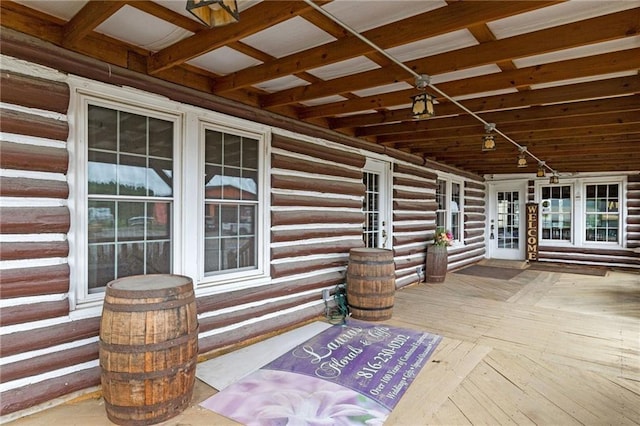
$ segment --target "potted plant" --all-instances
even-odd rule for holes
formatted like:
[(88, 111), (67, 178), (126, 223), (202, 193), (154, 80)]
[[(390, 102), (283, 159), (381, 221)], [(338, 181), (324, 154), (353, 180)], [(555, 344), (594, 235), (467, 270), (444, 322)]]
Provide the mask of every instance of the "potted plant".
[(426, 260), (425, 274), (427, 283), (439, 283), (444, 281), (446, 275), (448, 264), (448, 258), (447, 247), (451, 245), (453, 240), (453, 236), (451, 232), (442, 228), (437, 228), (432, 245), (428, 246)]

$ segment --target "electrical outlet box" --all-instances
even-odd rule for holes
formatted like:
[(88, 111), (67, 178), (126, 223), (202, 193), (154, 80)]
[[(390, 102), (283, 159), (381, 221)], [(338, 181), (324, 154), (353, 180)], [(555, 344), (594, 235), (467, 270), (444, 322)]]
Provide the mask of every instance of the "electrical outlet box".
[(330, 293), (329, 289), (323, 289), (322, 293), (323, 299), (324, 301), (328, 301), (330, 298)]

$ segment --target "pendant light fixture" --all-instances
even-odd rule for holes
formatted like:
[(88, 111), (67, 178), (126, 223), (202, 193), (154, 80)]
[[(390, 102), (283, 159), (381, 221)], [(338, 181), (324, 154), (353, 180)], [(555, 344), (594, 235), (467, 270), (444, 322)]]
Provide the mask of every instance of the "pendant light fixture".
[(518, 156), (517, 165), (518, 168), (523, 168), (527, 167), (527, 161), (525, 153), (527, 152), (527, 147), (525, 146), (520, 146), (519, 149), (520, 152)]
[(539, 161), (538, 163), (538, 167), (536, 175), (538, 177), (544, 177), (546, 176), (545, 169), (545, 162), (543, 161)]
[(496, 149), (495, 138), (492, 133), (495, 129), (495, 123), (485, 123), (485, 130), (486, 134), (482, 137), (482, 151), (493, 151)]
[(426, 87), (430, 84), (430, 77), (423, 74), (415, 77), (415, 85), (417, 89), (422, 90), (422, 93), (412, 97), (412, 115), (413, 119), (417, 120), (431, 117), (435, 115), (433, 101), (433, 97), (425, 91)]

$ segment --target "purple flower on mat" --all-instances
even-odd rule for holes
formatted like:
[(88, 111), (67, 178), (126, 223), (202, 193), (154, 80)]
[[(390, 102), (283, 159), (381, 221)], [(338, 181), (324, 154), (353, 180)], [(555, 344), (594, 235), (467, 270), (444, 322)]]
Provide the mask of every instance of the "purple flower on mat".
[(389, 413), (387, 409), (370, 399), (354, 391), (331, 382), (303, 375), (286, 372), (266, 370), (258, 370), (203, 403), (204, 407), (223, 414), (249, 426), (304, 425), (312, 426), (337, 425), (382, 425)]

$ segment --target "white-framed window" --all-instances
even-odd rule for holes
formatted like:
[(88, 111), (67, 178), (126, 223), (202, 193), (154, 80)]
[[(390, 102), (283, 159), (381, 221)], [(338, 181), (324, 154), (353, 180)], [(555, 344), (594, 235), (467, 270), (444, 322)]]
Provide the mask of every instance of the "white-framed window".
[(585, 230), (584, 237), (586, 242), (595, 242), (620, 243), (621, 234), (620, 229), (621, 224), (619, 207), (620, 201), (621, 188), (619, 183), (587, 183), (585, 186)]
[(573, 206), (572, 185), (568, 184), (560, 184), (558, 185), (546, 185), (541, 188), (541, 206), (540, 210), (541, 220), (541, 238), (543, 241), (564, 242), (568, 242), (572, 241), (573, 219)]
[(593, 177), (587, 177), (565, 178), (561, 180), (560, 184), (550, 185), (543, 183), (537, 183), (537, 193), (540, 205), (540, 238), (543, 243), (548, 244), (583, 246), (623, 246), (622, 224), (624, 220), (623, 211), (619, 208), (624, 202), (624, 177), (619, 176), (611, 177), (607, 176)]
[(458, 180), (443, 178), (437, 180), (436, 195), (437, 208), (436, 211), (436, 227), (451, 231), (453, 237), (454, 243), (462, 243), (464, 234), (463, 225), (463, 207), (464, 203), (463, 192), (463, 182)]
[(73, 216), (70, 261), (72, 267), (72, 307), (97, 306), (101, 301), (108, 281), (132, 275), (166, 273), (183, 274), (193, 278), (196, 289), (206, 292), (223, 283), (230, 288), (245, 286), (253, 280), (268, 279), (266, 252), (267, 222), (264, 218), (266, 185), (265, 171), (267, 130), (259, 125), (164, 99), (156, 96), (93, 83), (80, 85), (71, 104), (76, 130), (71, 150), (70, 185), (73, 189), (70, 202)]
[(259, 139), (254, 136), (231, 131), (217, 127), (205, 126), (203, 130), (204, 148), (204, 180), (203, 184), (204, 200), (204, 275), (208, 277), (218, 277), (230, 274), (258, 272), (260, 266), (258, 253), (260, 234), (259, 214), (260, 200), (260, 178), (261, 144)]

